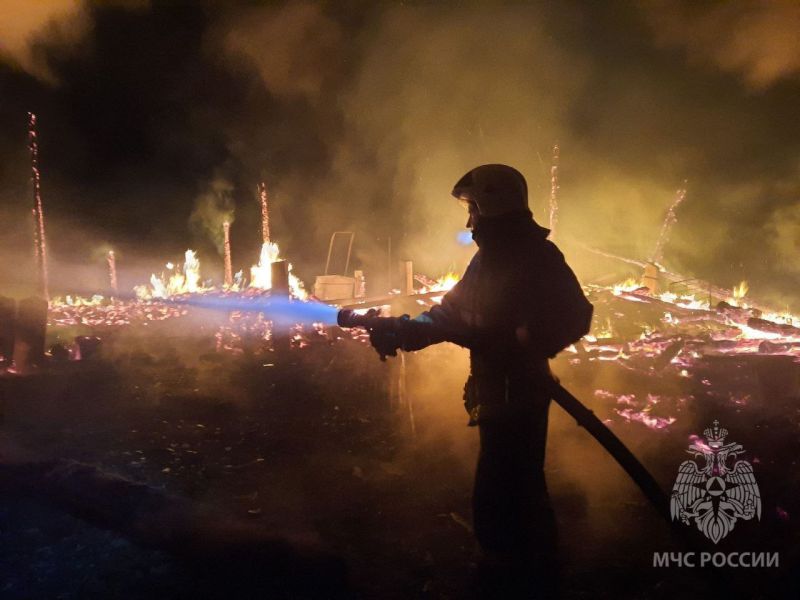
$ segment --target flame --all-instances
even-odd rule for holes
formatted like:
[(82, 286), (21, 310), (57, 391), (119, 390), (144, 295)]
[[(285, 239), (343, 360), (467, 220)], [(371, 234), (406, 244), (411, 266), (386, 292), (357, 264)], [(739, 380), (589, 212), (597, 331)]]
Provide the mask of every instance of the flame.
[(419, 290), (419, 293), (442, 292), (449, 292), (460, 280), (460, 275), (452, 271), (441, 276), (434, 281), (423, 276), (415, 276), (416, 279), (425, 285)]
[[(277, 244), (271, 242), (267, 242), (262, 245), (258, 264), (251, 267), (251, 276), (250, 287), (260, 289), (271, 289), (272, 285), (271, 274), (271, 263), (281, 260), (280, 255), (280, 250)], [(308, 295), (304, 288), (303, 284), (292, 272), (292, 266), (289, 262), (289, 284), (291, 295), (295, 297), (303, 300), (307, 299)]]
[(734, 306), (740, 307), (746, 307), (746, 305), (741, 302), (749, 290), (749, 286), (747, 281), (743, 280), (737, 285), (732, 288), (732, 292), (730, 297), (725, 301)]
[[(684, 350), (670, 360), (671, 364), (683, 369), (708, 352), (725, 355), (748, 354), (776, 354), (793, 356), (800, 359), (800, 330), (797, 326), (798, 318), (787, 310), (780, 312), (755, 312), (744, 303), (738, 304), (750, 290), (746, 281), (742, 281), (733, 290), (727, 302), (738, 307), (735, 311), (716, 310), (712, 305), (713, 299), (698, 300), (693, 294), (681, 294), (671, 291), (657, 295), (658, 301), (677, 307), (674, 312), (665, 305), (661, 321), (668, 329), (653, 328), (647, 322), (639, 325), (639, 340), (628, 340), (625, 352), (612, 352), (604, 338), (613, 332), (611, 328), (612, 322), (608, 321), (605, 326), (595, 324), (593, 334), (583, 337), (583, 348), (591, 353), (587, 360), (619, 360), (624, 362), (631, 356), (651, 358), (660, 354), (671, 341), (676, 341), (681, 334), (690, 341), (708, 326), (716, 329), (710, 332), (712, 344), (702, 350)], [(629, 280), (624, 283), (602, 288), (587, 286), (587, 293), (597, 289), (612, 293), (629, 302), (653, 302), (638, 294), (625, 292), (635, 284), (634, 280)], [(620, 307), (617, 317), (624, 317), (624, 309)], [(687, 377), (689, 372), (684, 370), (680, 371), (680, 377)], [(750, 323), (751, 317), (759, 317), (755, 323)], [(689, 343), (697, 343), (702, 340), (696, 339)], [(759, 326), (758, 321), (767, 322)]]
[(739, 285), (733, 288), (733, 297), (736, 299), (742, 299), (746, 295), (749, 290), (749, 286), (746, 280), (742, 280)]
[(784, 337), (781, 333), (764, 331), (752, 328), (744, 324), (738, 323), (740, 324), (736, 324), (741, 333), (739, 334), (738, 339), (747, 340), (776, 340)]
[(448, 272), (448, 273), (437, 279), (435, 284), (429, 291), (450, 291), (458, 283), (460, 279), (460, 275), (454, 272)]
[(172, 273), (151, 274), (149, 285), (138, 286), (134, 289), (138, 298), (144, 300), (159, 298), (163, 299), (171, 296), (188, 293), (198, 293), (206, 290), (200, 282), (200, 262), (194, 250), (188, 249), (185, 253), (185, 260), (182, 268), (170, 262), (166, 264), (166, 269)]
[(279, 249), (277, 244), (267, 242), (262, 245), (258, 264), (251, 267), (251, 274), (250, 287), (261, 289), (271, 289), (272, 285), (271, 278), (271, 263), (277, 261), (279, 256)]
[[(167, 262), (165, 266), (166, 270), (160, 274), (152, 274), (148, 285), (135, 286), (134, 290), (139, 300), (165, 299), (175, 295), (203, 293), (214, 289), (205, 287), (201, 284), (200, 263), (194, 250), (186, 250), (183, 266)], [(249, 287), (255, 290), (268, 290), (272, 288), (271, 273), (271, 263), (281, 260), (279, 247), (273, 243), (268, 242), (262, 245), (258, 264), (252, 267)], [(293, 297), (304, 300), (308, 297), (302, 282), (292, 273), (292, 265), (289, 264), (289, 281), (290, 291)], [(245, 286), (244, 277), (241, 271), (233, 275), (231, 284), (222, 286), (227, 292), (240, 292)]]
[(106, 299), (101, 295), (94, 295), (90, 298), (87, 298), (79, 296), (66, 295), (63, 299), (59, 297), (54, 298), (51, 302), (51, 306), (56, 307), (92, 307), (101, 305)]
[(601, 326), (595, 328), (594, 342), (600, 339), (610, 339), (615, 337), (615, 333), (610, 318), (607, 318), (605, 323)]
[[(439, 277), (435, 281), (421, 275), (415, 275), (415, 279), (424, 285), (417, 293), (424, 294), (428, 294), (432, 292), (441, 292), (441, 295), (436, 295), (427, 297), (427, 301), (437, 304), (441, 303), (444, 294), (454, 288), (456, 284), (460, 281), (460, 275), (451, 271)], [(424, 301), (419, 302), (424, 305)]]
[(694, 294), (687, 294), (679, 295), (673, 292), (664, 292), (658, 296), (659, 299), (665, 302), (693, 310), (708, 310), (710, 305), (708, 300), (698, 300)]
[(786, 310), (780, 313), (772, 312), (766, 312), (762, 314), (762, 318), (766, 320), (781, 324), (793, 325), (794, 324), (800, 322), (800, 318)]
[(642, 286), (639, 280), (634, 278), (627, 278), (624, 282), (616, 284), (612, 286), (612, 293), (615, 295), (619, 295), (625, 292), (631, 292), (642, 287)]

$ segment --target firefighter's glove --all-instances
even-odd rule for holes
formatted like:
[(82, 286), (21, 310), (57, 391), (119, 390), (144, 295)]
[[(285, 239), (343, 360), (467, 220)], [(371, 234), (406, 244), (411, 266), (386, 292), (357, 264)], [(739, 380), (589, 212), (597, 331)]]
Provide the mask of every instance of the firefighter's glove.
[(391, 331), (373, 330), (370, 334), (370, 343), (379, 355), (381, 360), (385, 361), (387, 356), (397, 357), (397, 350), (401, 347), (397, 334)]
[(380, 357), (382, 361), (385, 361), (387, 356), (397, 357), (397, 350), (403, 348), (403, 335), (404, 325), (409, 319), (408, 314), (401, 317), (385, 317), (377, 321), (377, 325), (369, 329), (370, 333), (370, 342)]

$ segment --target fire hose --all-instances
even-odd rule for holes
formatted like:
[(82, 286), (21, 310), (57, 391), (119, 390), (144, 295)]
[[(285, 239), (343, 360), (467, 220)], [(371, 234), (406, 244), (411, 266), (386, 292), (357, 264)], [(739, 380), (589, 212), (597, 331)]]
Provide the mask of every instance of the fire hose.
[[(654, 477), (613, 432), (587, 407), (553, 378), (547, 378), (546, 382), (548, 394), (560, 406), (603, 447), (631, 478), (657, 511), (668, 523), (672, 524), (669, 499)], [(340, 310), (336, 321), (342, 327), (361, 327), (370, 332), (399, 327), (397, 319), (378, 316), (378, 311), (372, 310), (362, 315), (349, 310)], [(381, 359), (385, 361), (385, 356), (381, 354)]]

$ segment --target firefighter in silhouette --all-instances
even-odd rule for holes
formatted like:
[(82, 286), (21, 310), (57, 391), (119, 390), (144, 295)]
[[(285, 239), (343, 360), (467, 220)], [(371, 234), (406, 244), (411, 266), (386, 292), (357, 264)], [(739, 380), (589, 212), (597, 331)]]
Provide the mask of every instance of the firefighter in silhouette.
[(518, 171), (506, 165), (490, 164), (472, 169), (457, 182), (451, 194), (464, 203), (469, 215), (467, 224), (479, 249), (458, 284), (444, 296), (442, 303), (412, 320), (405, 316), (392, 319), (392, 326), (371, 329), (371, 342), (382, 357), (396, 355), (396, 350), (417, 350), (446, 340), (470, 349), (471, 373), (465, 387), (465, 404), (471, 424), (479, 427), (480, 447), (473, 496), (474, 532), (483, 552), (482, 570), (491, 579), (515, 578), (549, 562), (555, 551), (555, 525), (547, 494), (543, 469), (550, 398), (542, 382), (551, 376), (547, 360), (588, 332), (593, 309), (559, 249), (547, 237), (550, 231), (536, 224), (528, 207), (526, 180)]

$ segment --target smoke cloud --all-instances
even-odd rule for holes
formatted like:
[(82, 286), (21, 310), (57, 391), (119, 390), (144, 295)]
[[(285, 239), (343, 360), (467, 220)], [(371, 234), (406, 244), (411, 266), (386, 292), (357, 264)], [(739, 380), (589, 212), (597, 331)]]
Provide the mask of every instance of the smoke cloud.
[[(57, 39), (30, 33), (57, 87), (0, 64), (4, 101), (0, 106), (0, 195), (14, 219), (29, 212), (24, 115), (31, 108), (40, 114), (40, 147), (45, 212), (55, 228), (60, 221), (91, 233), (129, 258), (162, 262), (194, 246), (205, 268), (217, 263), (223, 215), (235, 207), (238, 222), (232, 233), (233, 255), (245, 266), (256, 263), (261, 240), (256, 183), (267, 181), (273, 237), (307, 283), (322, 270), (332, 231), (356, 231), (352, 267), (364, 269), (373, 292), (383, 293), (391, 264), (398, 259), (414, 259), (417, 271), (432, 276), (463, 268), (474, 249), (456, 243), (466, 217), (448, 193), (457, 179), (479, 163), (504, 162), (519, 168), (528, 179), (531, 209), (546, 226), (551, 147), (561, 145), (559, 243), (584, 280), (619, 277), (628, 267), (586, 252), (575, 242), (639, 260), (651, 256), (664, 214), (685, 179), (688, 192), (664, 253), (667, 267), (726, 287), (749, 278), (753, 296), (769, 293), (792, 302), (797, 275), (788, 259), (792, 235), (786, 211), (796, 204), (800, 127), (795, 117), (798, 86), (795, 40), (772, 43), (787, 37), (795, 10), (792, 4), (593, 3), (576, 0), (560, 3), (433, 4), (192, 2), (188, 0), (135, 6), (106, 3), (72, 4), (88, 25), (72, 51), (54, 61)], [(68, 241), (53, 230), (50, 255), (80, 263), (98, 245), (86, 236)], [(61, 13), (46, 18), (33, 9), (19, 22), (35, 33)], [(220, 173), (225, 175), (225, 203), (214, 196)], [(18, 247), (18, 239), (3, 232), (2, 247)], [(19, 65), (22, 49), (5, 55)], [(674, 48), (685, 48), (690, 60), (680, 58)]]
[(207, 236), (214, 244), (219, 254), (222, 255), (224, 251), (224, 241), (223, 224), (227, 222), (232, 224), (234, 220), (234, 213), (235, 207), (232, 194), (235, 186), (228, 180), (222, 177), (216, 177), (208, 185), (205, 191), (195, 199), (195, 205), (190, 217), (190, 225), (197, 234)]
[(302, 97), (313, 102), (322, 102), (321, 92), (332, 81), (340, 76), (339, 49), (342, 40), (342, 33), (337, 23), (323, 14), (322, 4), (309, 2), (292, 2), (282, 6), (251, 9), (237, 14), (225, 28), (223, 46), (230, 56), (238, 56), (254, 65), (267, 88), (275, 95), (289, 97)]
[(52, 84), (56, 82), (56, 76), (52, 71), (42, 50), (43, 45), (57, 44), (69, 47), (83, 37), (89, 24), (81, 2), (77, 0), (41, 0), (34, 2), (26, 0), (5, 0), (0, 7), (0, 58), (42, 80)]
[(676, 3), (659, 1), (650, 4), (648, 17), (660, 44), (684, 47), (690, 62), (712, 64), (724, 70), (739, 74), (753, 89), (760, 90), (800, 73), (800, 38), (797, 34), (800, 29), (800, 4), (792, 0), (773, 0), (769, 2)]
[(800, 254), (800, 207), (796, 205), (782, 208), (773, 214), (768, 226), (772, 231), (771, 243), (779, 262), (778, 269), (784, 269), (796, 276), (800, 274), (800, 264), (797, 259)]

